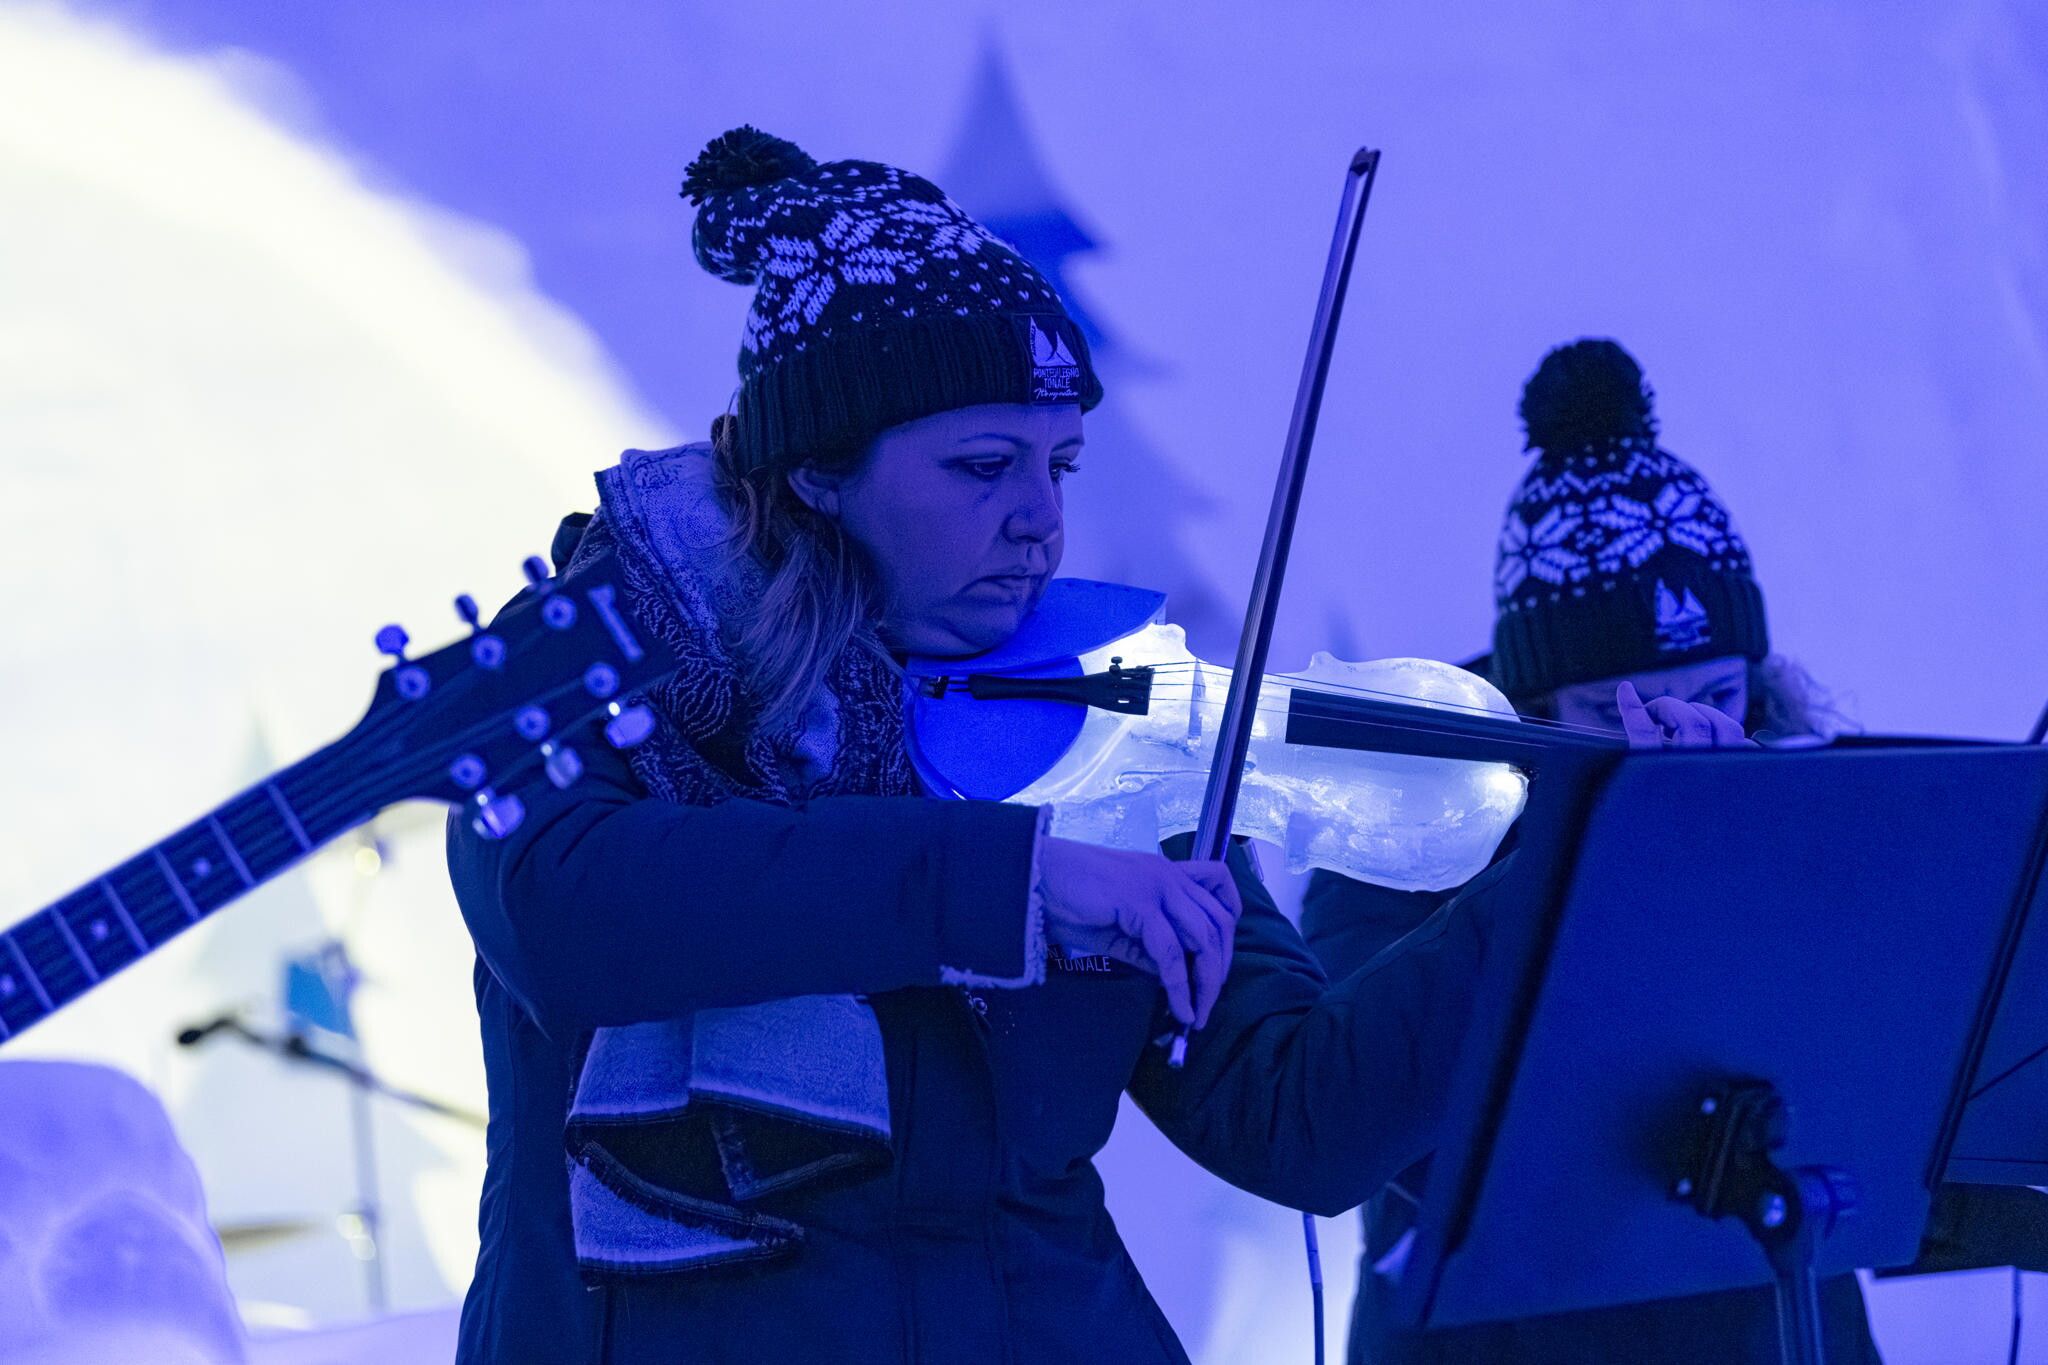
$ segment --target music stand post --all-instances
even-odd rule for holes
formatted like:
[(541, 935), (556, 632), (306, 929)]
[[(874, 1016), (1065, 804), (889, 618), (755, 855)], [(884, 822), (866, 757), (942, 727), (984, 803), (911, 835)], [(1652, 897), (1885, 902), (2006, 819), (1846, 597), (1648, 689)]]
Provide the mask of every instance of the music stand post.
[(1416, 1330), (1477, 1324), (1776, 1283), (1781, 1301), (1781, 1353), (1789, 1365), (1822, 1363), (1819, 1277), (1913, 1261), (2029, 908), (2039, 896), (2048, 814), (2048, 751), (2014, 746), (1863, 748), (1839, 752), (1571, 756), (1546, 768), (1525, 819), (1518, 865), (1489, 901), (1491, 946), (1413, 1246), (1391, 1298), (1396, 1322)]

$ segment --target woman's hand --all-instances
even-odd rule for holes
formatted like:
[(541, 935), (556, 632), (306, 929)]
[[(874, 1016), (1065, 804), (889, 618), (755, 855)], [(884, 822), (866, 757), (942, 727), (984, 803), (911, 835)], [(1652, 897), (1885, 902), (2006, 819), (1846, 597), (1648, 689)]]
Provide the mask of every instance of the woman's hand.
[(1039, 853), (1040, 884), (1048, 940), (1073, 956), (1105, 954), (1159, 976), (1173, 1013), (1184, 1024), (1203, 1027), (1228, 973), (1241, 901), (1233, 878), (1222, 862), (1177, 862), (1155, 853), (1111, 849), (1060, 838), (1047, 838)]
[(1632, 682), (1623, 681), (1617, 689), (1617, 704), (1623, 728), (1632, 749), (1687, 748), (1731, 748), (1754, 747), (1738, 723), (1712, 707), (1661, 696), (1645, 704)]

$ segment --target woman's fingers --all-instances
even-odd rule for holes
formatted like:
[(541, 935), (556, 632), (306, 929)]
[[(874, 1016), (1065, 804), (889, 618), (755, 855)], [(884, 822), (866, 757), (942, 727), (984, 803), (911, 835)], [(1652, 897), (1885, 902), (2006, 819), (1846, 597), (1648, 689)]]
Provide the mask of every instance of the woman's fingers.
[(1752, 747), (1740, 724), (1712, 707), (1684, 702), (1672, 697), (1656, 697), (1645, 704), (1632, 682), (1623, 681), (1617, 688), (1617, 708), (1631, 748), (1660, 748), (1668, 745), (1685, 748), (1715, 748)]
[[(1204, 1020), (1227, 970), (1227, 943), (1196, 899), (1200, 888), (1170, 864), (1157, 888), (1152, 914), (1162, 921), (1173, 936), (1176, 947), (1171, 956), (1189, 983), (1190, 1014), (1181, 1021), (1198, 1025)], [(1162, 982), (1168, 979), (1165, 970), (1161, 971)]]
[(1230, 921), (1230, 932), (1234, 934), (1235, 922), (1242, 912), (1242, 897), (1234, 877), (1225, 863), (1220, 860), (1179, 864), (1188, 876), (1212, 896), (1224, 910)]
[(1670, 697), (1659, 697), (1647, 704), (1649, 712), (1671, 736), (1676, 746), (1686, 748), (1712, 748), (1714, 741), (1713, 731), (1702, 713), (1704, 709)]
[(1664, 735), (1662, 727), (1650, 714), (1632, 682), (1624, 681), (1617, 687), (1617, 707), (1625, 734), (1632, 749), (1657, 749), (1663, 747)]
[(1189, 952), (1188, 961), (1192, 969), (1192, 1002), (1195, 1028), (1204, 1027), (1228, 973), (1231, 953), (1231, 937), (1220, 931), (1214, 918), (1200, 902), (1208, 896), (1195, 882), (1185, 881), (1168, 900), (1167, 910)]
[(1223, 863), (1186, 864), (1188, 896), (1211, 926), (1218, 948), (1214, 963), (1212, 990), (1197, 992), (1198, 1027), (1205, 1027), (1210, 1013), (1227, 980), (1233, 959), (1237, 922), (1241, 914), (1241, 900), (1234, 880)]
[(1138, 920), (1136, 937), (1141, 941), (1151, 961), (1151, 968), (1159, 977), (1166, 992), (1170, 1009), (1182, 1024), (1191, 1025), (1195, 1018), (1187, 967), (1187, 954), (1175, 929), (1157, 902), (1135, 909)]
[(1712, 742), (1716, 748), (1734, 748), (1755, 747), (1739, 723), (1713, 707), (1703, 707), (1704, 717), (1712, 729)]

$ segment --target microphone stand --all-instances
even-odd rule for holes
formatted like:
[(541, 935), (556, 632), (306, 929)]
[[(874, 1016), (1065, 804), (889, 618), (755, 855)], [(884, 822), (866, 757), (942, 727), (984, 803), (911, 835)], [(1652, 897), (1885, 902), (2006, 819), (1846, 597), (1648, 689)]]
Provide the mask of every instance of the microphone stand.
[(386, 1083), (358, 1063), (319, 1048), (299, 1032), (269, 1033), (249, 1028), (237, 1013), (228, 1013), (197, 1027), (182, 1029), (175, 1039), (180, 1046), (192, 1047), (215, 1033), (225, 1032), (254, 1047), (291, 1062), (336, 1072), (364, 1091), (481, 1130), (487, 1126), (487, 1119), (474, 1111)]
[(370, 1097), (380, 1096), (412, 1108), (480, 1129), (487, 1127), (485, 1117), (466, 1109), (388, 1084), (358, 1062), (320, 1048), (299, 1031), (273, 1033), (250, 1028), (236, 1012), (228, 1012), (204, 1024), (183, 1029), (175, 1036), (179, 1046), (191, 1048), (222, 1032), (290, 1064), (316, 1068), (343, 1077), (350, 1085), (359, 1199), (353, 1214), (359, 1226), (351, 1240), (356, 1255), (365, 1262), (366, 1290), (372, 1312), (383, 1313), (388, 1305), (381, 1261), (381, 1204), (378, 1187)]

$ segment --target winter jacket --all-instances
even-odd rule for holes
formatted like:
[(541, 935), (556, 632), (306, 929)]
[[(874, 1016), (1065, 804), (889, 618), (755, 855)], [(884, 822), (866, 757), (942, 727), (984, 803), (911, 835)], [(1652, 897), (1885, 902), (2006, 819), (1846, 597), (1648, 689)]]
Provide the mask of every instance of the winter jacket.
[[(480, 1209), (481, 1252), (461, 1323), (462, 1365), (831, 1360), (849, 1362), (1184, 1362), (1186, 1357), (1117, 1238), (1091, 1158), (1105, 1145), (1125, 1091), (1173, 1142), (1213, 1173), (1259, 1196), (1328, 1215), (1354, 1207), (1429, 1147), (1487, 936), (1483, 884), (1415, 950), (1331, 984), (1259, 884), (1242, 849), (1231, 859), (1245, 902), (1231, 976), (1179, 1072), (1156, 1043), (1174, 1027), (1155, 979), (1104, 957), (1053, 961), (1044, 984), (1006, 992), (941, 986), (941, 964), (996, 978), (1020, 974), (1036, 812), (1003, 804), (836, 796), (797, 810), (740, 800), (700, 809), (649, 799), (622, 758), (589, 746), (583, 778), (566, 791), (531, 790), (524, 824), (493, 842), (450, 820), (450, 876), (479, 953), (474, 975), (490, 1098), (487, 1171)], [(880, 1019), (890, 1093), (892, 1162), (884, 1174), (767, 1197), (760, 1207), (805, 1229), (802, 1246), (785, 1260), (672, 1275), (587, 1281), (579, 1274), (570, 1234), (563, 1128), (579, 1047), (592, 1029), (777, 998), (826, 993), (864, 994)]]
[[(1363, 1210), (1366, 1239), (1347, 1351), (1351, 1365), (1591, 1365), (1595, 1362), (1629, 1362), (1633, 1365), (1774, 1365), (1780, 1359), (1775, 1291), (1767, 1286), (1413, 1336), (1390, 1326), (1391, 1283), (1373, 1269), (1412, 1226), (1429, 1170), (1425, 1160), (1408, 1169)], [(1402, 893), (1318, 870), (1302, 903), (1301, 932), (1327, 972), (1336, 976), (1374, 959), (1399, 958), (1408, 948), (1401, 941), (1448, 902), (1455, 906), (1478, 882), (1454, 893)], [(1828, 1359), (1836, 1365), (1881, 1365), (1855, 1275), (1823, 1280), (1821, 1290)]]

